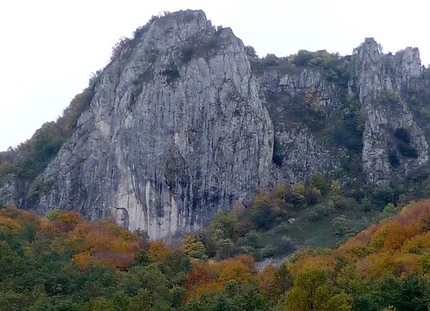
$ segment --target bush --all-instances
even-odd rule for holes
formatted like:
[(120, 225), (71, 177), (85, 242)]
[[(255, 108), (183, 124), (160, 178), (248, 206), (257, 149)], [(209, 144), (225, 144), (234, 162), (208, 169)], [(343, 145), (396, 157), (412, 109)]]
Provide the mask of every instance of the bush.
[(310, 182), (308, 182), (322, 193), (320, 194), (325, 194), (327, 190), (328, 186), (323, 173), (319, 172), (317, 172), (310, 177)]
[(319, 200), (321, 196), (321, 192), (315, 187), (311, 185), (307, 187), (306, 188), (305, 197), (307, 205), (311, 205), (316, 204)]
[(323, 218), (327, 216), (327, 208), (323, 205), (316, 205), (315, 208), (308, 210), (305, 216), (308, 221), (315, 222), (319, 221)]
[(194, 53), (194, 49), (193, 46), (189, 45), (185, 46), (181, 49), (182, 60), (184, 63), (188, 63), (191, 59)]
[(306, 50), (299, 50), (299, 51), (296, 56), (295, 55), (292, 62), (297, 66), (301, 67), (308, 66), (310, 62), (314, 57), (314, 53), (310, 52)]
[(341, 216), (334, 219), (333, 218), (332, 224), (334, 232), (335, 235), (339, 238), (343, 239), (347, 239), (353, 237), (357, 232), (350, 221), (345, 218), (347, 217)]
[(382, 209), (389, 203), (394, 203), (394, 191), (389, 185), (385, 184), (380, 184), (373, 190), (372, 195), (372, 201), (376, 208)]
[(292, 203), (296, 208), (303, 207), (303, 206), (305, 202), (305, 195), (306, 193), (304, 184), (300, 182), (293, 185), (292, 189), (291, 198), (289, 198), (290, 203)]
[(393, 104), (397, 103), (398, 99), (397, 93), (391, 90), (387, 90), (383, 92), (381, 96), (382, 102), (387, 105)]
[(403, 142), (399, 142), (397, 146), (397, 147), (399, 151), (403, 156), (412, 158), (416, 158), (418, 157), (418, 153), (417, 149), (410, 145)]
[(398, 128), (394, 131), (394, 135), (397, 140), (402, 141), (407, 144), (409, 144), (411, 141), (410, 135), (408, 131), (404, 128)]
[(276, 219), (276, 216), (269, 205), (264, 205), (266, 206), (262, 206), (259, 208), (254, 210), (252, 214), (252, 218), (255, 229), (260, 230), (268, 230), (272, 228), (275, 223)]
[(398, 167), (400, 165), (400, 161), (396, 150), (391, 149), (391, 150), (388, 151), (388, 158), (391, 166), (394, 168)]

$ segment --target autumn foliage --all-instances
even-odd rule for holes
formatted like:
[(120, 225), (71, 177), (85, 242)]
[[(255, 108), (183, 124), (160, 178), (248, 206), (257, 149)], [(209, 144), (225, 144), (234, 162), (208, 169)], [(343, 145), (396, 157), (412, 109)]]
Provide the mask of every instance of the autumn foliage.
[[(15, 306), (18, 300), (24, 309), (39, 304), (44, 307), (48, 304), (69, 306), (67, 299), (75, 299), (82, 310), (114, 310), (123, 305), (122, 310), (290, 310), (427, 310), (430, 296), (428, 289), (430, 285), (430, 201), (423, 201), (403, 208), (399, 215), (371, 226), (336, 249), (315, 249), (298, 252), (278, 267), (269, 265), (259, 272), (253, 257), (249, 255), (240, 255), (217, 261), (207, 258), (205, 247), (196, 235), (185, 235), (181, 245), (173, 249), (162, 240), (147, 241), (142, 233), (131, 233), (108, 221), (88, 222), (75, 212), (64, 212), (54, 211), (43, 217), (11, 207), (0, 209), (0, 294), (0, 302)], [(234, 228), (228, 215), (222, 215), (213, 230), (223, 236), (232, 233), (226, 229)], [(24, 299), (29, 292), (33, 298)], [(405, 301), (405, 295), (412, 298)], [(74, 290), (80, 293), (73, 296)]]

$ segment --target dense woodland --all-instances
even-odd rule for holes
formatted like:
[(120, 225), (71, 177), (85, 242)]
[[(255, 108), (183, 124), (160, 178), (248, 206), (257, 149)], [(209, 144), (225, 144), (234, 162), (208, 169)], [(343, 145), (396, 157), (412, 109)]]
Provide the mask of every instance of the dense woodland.
[[(314, 248), (298, 251), (278, 267), (270, 265), (259, 271), (251, 254), (262, 250), (237, 241), (244, 237), (249, 240), (263, 233), (261, 220), (268, 218), (265, 203), (273, 204), (273, 195), (279, 200), (283, 199), (279, 189), (273, 193), (264, 193), (254, 201), (251, 216), (248, 220), (242, 208), (237, 205), (232, 212), (218, 213), (205, 233), (185, 235), (182, 241), (168, 246), (161, 240), (150, 241), (144, 232), (129, 232), (108, 221), (90, 222), (83, 220), (76, 212), (52, 211), (44, 218), (11, 206), (0, 208), (0, 310), (263, 310), (427, 310), (430, 305), (430, 257), (428, 253), (430, 246), (430, 200), (404, 206), (397, 216), (377, 222), (335, 249)], [(257, 217), (258, 213), (263, 213), (265, 217)]]

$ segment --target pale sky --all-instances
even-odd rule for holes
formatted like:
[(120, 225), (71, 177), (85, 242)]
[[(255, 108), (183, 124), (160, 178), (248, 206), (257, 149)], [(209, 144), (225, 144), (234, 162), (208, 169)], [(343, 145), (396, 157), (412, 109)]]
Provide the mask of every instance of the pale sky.
[(14, 147), (28, 139), (43, 123), (57, 119), (69, 104), (72, 98), (86, 87), (91, 74), (102, 68), (108, 63), (113, 47), (120, 37), (130, 37), (136, 28), (147, 23), (151, 16), (167, 11), (171, 12), (183, 9), (202, 9), (215, 26), (231, 27), (236, 36), (242, 39), (245, 45), (253, 46), (261, 58), (271, 52), (279, 57), (294, 54), (301, 49), (312, 51), (324, 49), (346, 55), (363, 42), (365, 37), (374, 37), (383, 47), (384, 52), (395, 52), (410, 46), (420, 48), (422, 64), (427, 65), (430, 61), (430, 40), (428, 36), (430, 6), (425, 0), (393, 1), (371, 0), (298, 0), (232, 1), (218, 0), (214, 1), (144, 0), (73, 0), (3, 0), (0, 6), (0, 151), (6, 150), (10, 146)]

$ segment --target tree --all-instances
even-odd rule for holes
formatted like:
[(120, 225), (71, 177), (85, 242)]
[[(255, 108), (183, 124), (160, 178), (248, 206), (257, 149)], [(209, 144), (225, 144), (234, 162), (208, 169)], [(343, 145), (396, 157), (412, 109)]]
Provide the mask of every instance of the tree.
[(295, 205), (294, 206), (298, 208), (303, 206), (305, 202), (305, 186), (304, 184), (300, 182), (293, 185), (292, 190), (291, 203)]
[(330, 292), (330, 285), (328, 281), (328, 273), (326, 270), (318, 268), (309, 268), (299, 272), (295, 279), (293, 288), (288, 292), (286, 298), (287, 310), (292, 311), (306, 311), (310, 310), (331, 311), (346, 311), (351, 310), (348, 302), (349, 298), (346, 294), (340, 294), (332, 295)]
[(165, 256), (171, 252), (171, 250), (166, 246), (164, 241), (160, 239), (159, 240), (155, 240), (150, 242), (149, 245), (148, 256), (149, 256), (151, 260), (156, 261), (162, 260)]
[(315, 174), (311, 175), (310, 179), (309, 184), (319, 190), (323, 196), (326, 193), (327, 189), (327, 183), (324, 176), (321, 172), (316, 172)]
[(183, 238), (182, 242), (182, 246), (185, 254), (186, 254), (194, 258), (206, 260), (209, 257), (204, 253), (206, 253), (206, 249), (201, 241), (197, 241), (196, 237), (192, 234), (189, 234)]

